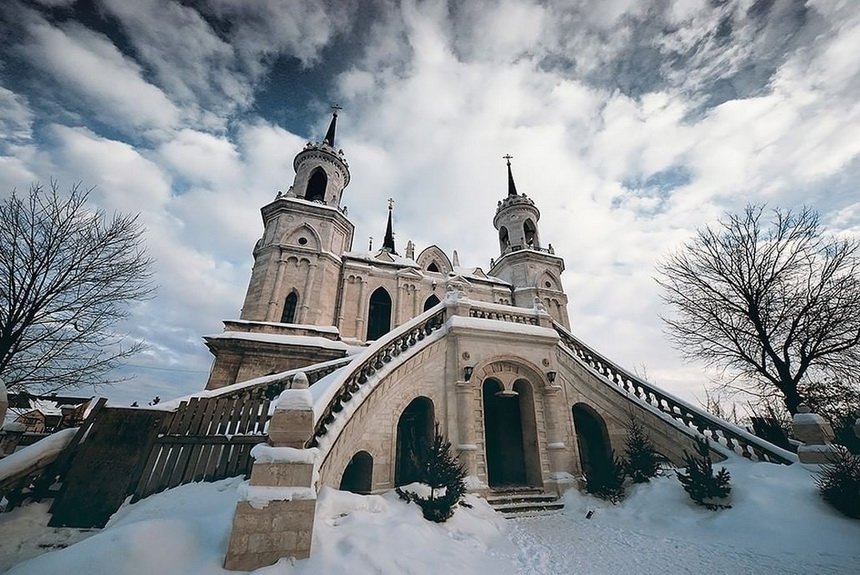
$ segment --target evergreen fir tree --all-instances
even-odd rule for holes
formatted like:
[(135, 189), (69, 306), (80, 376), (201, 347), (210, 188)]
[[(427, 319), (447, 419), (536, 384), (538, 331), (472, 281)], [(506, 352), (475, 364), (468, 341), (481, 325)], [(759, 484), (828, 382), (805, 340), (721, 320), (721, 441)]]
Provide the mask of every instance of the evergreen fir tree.
[(421, 457), (421, 470), (419, 482), (427, 485), (431, 488), (430, 497), (424, 497), (397, 488), (398, 495), (405, 500), (417, 503), (421, 508), (425, 518), (435, 522), (444, 522), (453, 515), (457, 503), (467, 506), (461, 499), (466, 490), (465, 481), (468, 472), (451, 452), (451, 444), (441, 435), (439, 423), (435, 423), (434, 441)]
[(696, 451), (699, 457), (690, 454), (684, 450), (687, 475), (679, 471), (677, 477), (689, 495), (697, 504), (712, 510), (732, 507), (730, 505), (718, 503), (714, 499), (722, 499), (728, 496), (731, 490), (729, 472), (723, 467), (715, 476), (710, 452), (708, 439), (696, 438)]
[(632, 417), (627, 427), (627, 436), (625, 442), (625, 454), (624, 465), (627, 474), (635, 484), (647, 482), (658, 473), (661, 463), (666, 459), (657, 452), (653, 443), (641, 423)]
[(585, 474), (586, 484), (586, 491), (598, 497), (615, 503), (623, 499), (625, 492), (624, 483), (626, 475), (624, 461), (612, 451), (606, 460), (588, 469)]
[(825, 500), (842, 513), (850, 517), (860, 519), (860, 455), (854, 455), (846, 448), (838, 445), (838, 449), (830, 458), (830, 463), (822, 466), (816, 481), (820, 493)]

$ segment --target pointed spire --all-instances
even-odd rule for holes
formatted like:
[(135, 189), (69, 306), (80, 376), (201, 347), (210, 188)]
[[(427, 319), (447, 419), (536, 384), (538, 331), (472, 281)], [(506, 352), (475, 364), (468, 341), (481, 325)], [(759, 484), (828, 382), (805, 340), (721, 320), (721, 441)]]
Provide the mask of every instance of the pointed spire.
[(508, 182), (508, 196), (518, 196), (517, 192), (512, 174), (511, 168), (511, 164), (510, 160), (514, 157), (509, 154), (507, 154), (502, 158), (507, 160)]
[(323, 142), (324, 143), (334, 148), (335, 141), (336, 123), (337, 121), (338, 111), (342, 109), (339, 105), (336, 104), (331, 106), (333, 112), (331, 121), (325, 136)]
[(383, 245), (384, 250), (396, 255), (393, 230), (392, 215), (394, 200), (390, 198), (389, 200), (387, 225)]

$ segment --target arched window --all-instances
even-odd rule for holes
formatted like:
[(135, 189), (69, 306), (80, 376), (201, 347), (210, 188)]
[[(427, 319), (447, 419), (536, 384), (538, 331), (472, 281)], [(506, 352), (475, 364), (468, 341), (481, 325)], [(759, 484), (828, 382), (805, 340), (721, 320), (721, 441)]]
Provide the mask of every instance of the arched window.
[(500, 253), (504, 253), (510, 245), (509, 235), (506, 227), (502, 226), (499, 230)]
[(305, 199), (311, 201), (324, 201), (327, 184), (327, 177), (325, 171), (318, 166), (312, 173), (309, 179), (307, 189), (305, 195)]
[(378, 287), (370, 297), (368, 318), (367, 341), (375, 340), (389, 332), (391, 327), (391, 319), (392, 303), (390, 295), (383, 287)]
[(298, 296), (296, 292), (292, 291), (286, 298), (281, 318), (281, 323), (294, 323), (295, 319), (295, 313), (297, 308)]
[(428, 266), (426, 271), (439, 273), (440, 271), (435, 261), (431, 262), (429, 266)]
[(526, 219), (523, 224), (524, 235), (526, 246), (538, 248), (539, 247), (537, 237), (535, 224), (529, 219)]
[(345, 469), (341, 480), (340, 487), (341, 490), (361, 494), (367, 494), (371, 492), (372, 486), (372, 475), (373, 459), (371, 455), (365, 451), (358, 451), (352, 458)]
[(395, 461), (395, 485), (400, 486), (417, 481), (421, 474), (424, 456), (432, 444), (434, 435), (434, 408), (433, 403), (428, 397), (416, 397), (405, 409), (398, 420)]
[(430, 309), (440, 303), (439, 299), (435, 294), (431, 294), (425, 302), (423, 307), (423, 311), (426, 311)]

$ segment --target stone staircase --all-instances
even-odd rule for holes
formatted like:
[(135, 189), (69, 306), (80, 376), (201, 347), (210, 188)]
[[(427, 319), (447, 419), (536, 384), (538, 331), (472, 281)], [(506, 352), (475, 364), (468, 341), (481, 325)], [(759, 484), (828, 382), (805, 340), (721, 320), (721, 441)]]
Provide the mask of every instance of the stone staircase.
[(538, 488), (518, 487), (491, 489), (485, 497), (492, 507), (498, 512), (509, 518), (540, 515), (561, 510), (564, 506), (555, 494), (549, 494)]

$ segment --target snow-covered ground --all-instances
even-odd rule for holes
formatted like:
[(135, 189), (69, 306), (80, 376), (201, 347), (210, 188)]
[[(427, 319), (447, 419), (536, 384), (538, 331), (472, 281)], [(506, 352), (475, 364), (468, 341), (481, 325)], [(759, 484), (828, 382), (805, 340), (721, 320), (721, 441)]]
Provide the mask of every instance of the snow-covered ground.
[[(810, 471), (798, 465), (788, 467), (733, 460), (726, 465), (732, 474), (732, 509), (713, 512), (694, 506), (674, 477), (665, 477), (632, 488), (628, 499), (615, 506), (572, 491), (565, 496), (565, 510), (549, 516), (503, 520), (481, 499), (470, 497), (473, 509), (459, 509), (449, 522), (439, 525), (424, 521), (417, 506), (404, 504), (394, 493), (362, 497), (325, 488), (320, 493), (312, 558), (292, 563), (287, 560), (255, 572), (261, 575), (304, 575), (328, 573), (490, 573), (500, 575), (523, 573), (710, 573), (841, 573), (860, 574), (860, 522), (842, 517), (818, 498)], [(0, 517), (0, 569), (40, 552), (39, 545), (67, 544), (86, 537), (68, 548), (45, 553), (15, 566), (9, 573), (39, 575), (88, 573), (117, 575), (230, 573), (221, 568), (240, 480), (183, 486), (120, 509), (103, 531), (88, 534), (46, 530), (46, 505), (31, 505)]]

